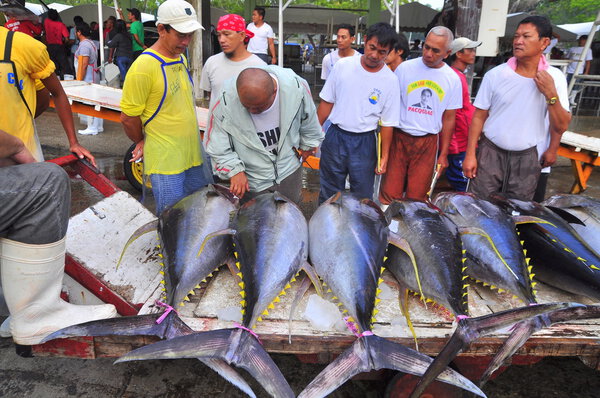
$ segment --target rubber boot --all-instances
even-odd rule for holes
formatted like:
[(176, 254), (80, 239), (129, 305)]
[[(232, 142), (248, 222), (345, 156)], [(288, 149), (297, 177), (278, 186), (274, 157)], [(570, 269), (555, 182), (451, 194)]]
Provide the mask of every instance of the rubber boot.
[(103, 120), (105, 119), (95, 117), (94, 124), (99, 133), (102, 132), (103, 132)]
[(97, 135), (100, 131), (98, 127), (99, 123), (103, 132), (103, 122), (98, 123), (97, 120), (98, 119), (102, 121), (102, 119), (97, 118), (90, 116), (88, 116), (87, 123), (87, 128), (84, 130), (78, 130), (79, 135)]
[(45, 337), (55, 331), (65, 327), (89, 321), (113, 317), (117, 314), (115, 308), (112, 304), (100, 305), (75, 305), (67, 303), (60, 298), (65, 262), (65, 239), (53, 243), (41, 245), (30, 245), (3, 238), (0, 241), (0, 262), (2, 285), (7, 305), (11, 314), (10, 329), (15, 343), (23, 345), (32, 345), (37, 344)]
[(11, 337), (12, 335), (10, 328), (11, 317), (9, 315), (0, 326), (0, 337), (5, 338)]

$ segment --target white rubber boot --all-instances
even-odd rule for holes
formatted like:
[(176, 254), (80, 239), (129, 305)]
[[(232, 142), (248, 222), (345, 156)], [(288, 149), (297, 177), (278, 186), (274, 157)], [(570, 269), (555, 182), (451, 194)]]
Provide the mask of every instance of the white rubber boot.
[(5, 320), (0, 326), (0, 337), (5, 338), (11, 337), (12, 335), (10, 328), (11, 317), (10, 316), (5, 319)]
[(78, 134), (83, 135), (97, 135), (99, 132), (97, 125), (97, 122), (94, 120), (98, 118), (96, 118), (91, 116), (88, 116), (87, 124), (87, 128), (84, 130), (78, 130)]
[(6, 302), (11, 314), (10, 328), (15, 343), (25, 345), (32, 345), (37, 344), (45, 337), (55, 331), (65, 327), (89, 321), (113, 317), (117, 314), (115, 308), (112, 304), (102, 305), (72, 305), (60, 299), (65, 261), (65, 239), (53, 243), (42, 245), (30, 245), (3, 238), (0, 242), (1, 278)]
[(104, 131), (103, 128), (103, 120), (105, 119), (95, 117), (94, 124), (94, 125), (96, 129), (99, 133)]

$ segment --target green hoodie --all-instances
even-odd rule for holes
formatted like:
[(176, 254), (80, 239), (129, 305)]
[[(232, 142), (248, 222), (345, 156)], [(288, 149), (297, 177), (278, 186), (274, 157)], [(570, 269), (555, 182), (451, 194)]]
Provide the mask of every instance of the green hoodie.
[(267, 151), (258, 136), (249, 112), (241, 104), (236, 88), (236, 78), (232, 78), (224, 83), (222, 92), (210, 113), (205, 139), (206, 149), (212, 160), (214, 173), (223, 179), (228, 179), (242, 171), (246, 174), (251, 191), (258, 192), (277, 184), (297, 170), (302, 165), (293, 148), (304, 150), (319, 146), (324, 136), (322, 129), (318, 121), (316, 110), (307, 82), (291, 70), (269, 65), (260, 68), (276, 76), (278, 80), (280, 115), (280, 128), (281, 134), (278, 144), (277, 155)]

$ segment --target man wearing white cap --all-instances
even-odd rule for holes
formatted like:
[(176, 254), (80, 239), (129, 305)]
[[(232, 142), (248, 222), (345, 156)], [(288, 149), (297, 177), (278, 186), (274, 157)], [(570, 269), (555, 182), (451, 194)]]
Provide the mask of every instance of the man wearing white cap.
[(446, 178), (454, 190), (459, 191), (466, 191), (467, 185), (467, 180), (462, 171), (462, 164), (465, 156), (468, 138), (468, 131), (475, 109), (470, 100), (470, 96), (468, 84), (464, 73), (469, 65), (474, 65), (476, 53), (476, 48), (481, 45), (481, 41), (473, 41), (465, 37), (458, 37), (450, 45), (451, 55), (449, 58), (449, 63), (460, 79), (462, 88), (462, 95), (463, 107), (456, 110), (455, 126), (455, 130), (452, 136), (448, 152), (448, 167), (446, 171)]
[(187, 60), (183, 55), (192, 38), (195, 31), (202, 28), (193, 7), (184, 0), (167, 0), (159, 6), (156, 21), (159, 39), (153, 46), (143, 52), (131, 66), (124, 84), (121, 105), (121, 121), (128, 137), (136, 143), (131, 161), (144, 160), (144, 175), (149, 176), (156, 204), (156, 211), (159, 215), (163, 209), (211, 182), (205, 175), (202, 166), (203, 162), (200, 139), (196, 117), (192, 83)]

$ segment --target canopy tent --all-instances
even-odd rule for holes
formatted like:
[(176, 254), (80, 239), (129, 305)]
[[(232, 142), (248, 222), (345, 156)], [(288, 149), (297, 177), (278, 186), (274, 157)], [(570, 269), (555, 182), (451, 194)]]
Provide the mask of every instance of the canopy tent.
[[(87, 22), (95, 21), (98, 22), (98, 9), (97, 4), (87, 4), (74, 6), (58, 3), (50, 3), (52, 4), (47, 4), (49, 8), (57, 10), (63, 22), (67, 25), (72, 24), (73, 17), (76, 15), (80, 15)], [(44, 12), (44, 8), (40, 4), (34, 3), (26, 2), (24, 6), (39, 16)], [(109, 6), (103, 5), (103, 15), (104, 21), (108, 16), (113, 15), (118, 18), (118, 15), (114, 12), (114, 8)], [(141, 18), (142, 22), (150, 21), (154, 21), (155, 19), (154, 15), (146, 13), (141, 13)]]
[[(283, 22), (285, 25), (285, 31), (296, 33), (310, 33), (308, 34), (328, 33), (328, 27), (344, 23), (354, 26), (358, 23), (360, 15), (350, 12), (338, 10), (307, 3), (308, 4), (293, 5), (286, 7), (283, 13)], [(278, 32), (279, 17), (277, 7), (269, 7), (266, 11), (265, 21), (270, 24), (275, 32)]]
[[(525, 18), (531, 15), (531, 14), (523, 12), (519, 13), (508, 14), (507, 17), (505, 35), (504, 37), (512, 37), (516, 30), (519, 23)], [(578, 38), (576, 34), (568, 30), (562, 28), (552, 23), (553, 32), (560, 36), (560, 41), (574, 41)]]
[[(592, 21), (590, 22), (579, 23), (571, 24), (566, 24), (558, 25), (559, 28), (569, 31), (577, 35), (578, 37), (582, 35), (589, 35), (591, 31), (594, 22)], [(596, 31), (600, 31), (600, 26), (596, 27)]]
[[(437, 16), (438, 11), (420, 3), (414, 2), (399, 5), (399, 25), (400, 31), (407, 32), (424, 32), (433, 19)], [(380, 12), (380, 21), (390, 23), (394, 25), (392, 15), (388, 9)]]

